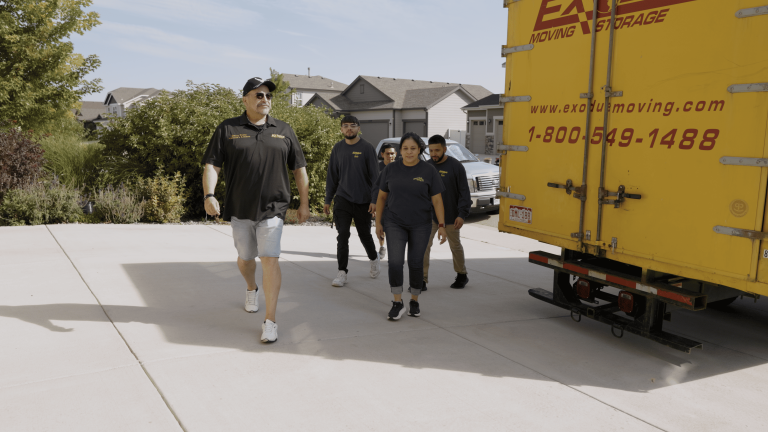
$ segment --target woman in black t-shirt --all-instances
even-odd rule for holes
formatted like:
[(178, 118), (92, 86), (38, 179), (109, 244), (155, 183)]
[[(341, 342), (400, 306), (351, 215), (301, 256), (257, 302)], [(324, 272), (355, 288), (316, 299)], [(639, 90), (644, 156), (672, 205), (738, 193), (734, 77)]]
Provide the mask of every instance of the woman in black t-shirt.
[(439, 224), (438, 235), (441, 245), (446, 241), (444, 210), (441, 193), (445, 188), (436, 169), (418, 157), (427, 148), (422, 139), (414, 133), (407, 133), (401, 138), (400, 149), (402, 159), (388, 164), (382, 172), (379, 184), (379, 192), (376, 204), (376, 233), (380, 240), (386, 238), (389, 254), (389, 283), (395, 300), (387, 318), (394, 320), (400, 319), (406, 310), (401, 297), (403, 290), (403, 273), (406, 245), (408, 246), (409, 288), (411, 295), (408, 313), (412, 316), (420, 316), (418, 299), (423, 283), (423, 260), (431, 232), (432, 209), (434, 208)]

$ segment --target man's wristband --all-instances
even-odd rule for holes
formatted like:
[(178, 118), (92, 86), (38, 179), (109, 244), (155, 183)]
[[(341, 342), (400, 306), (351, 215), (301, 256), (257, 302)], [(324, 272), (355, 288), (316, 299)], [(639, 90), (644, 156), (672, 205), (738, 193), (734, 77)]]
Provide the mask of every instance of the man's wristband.
[(208, 199), (207, 198), (211, 197), (215, 197), (215, 195), (213, 194), (206, 194), (204, 197), (204, 201)]
[(445, 226), (445, 224), (443, 223), (439, 224), (438, 223), (438, 228), (444, 228)]

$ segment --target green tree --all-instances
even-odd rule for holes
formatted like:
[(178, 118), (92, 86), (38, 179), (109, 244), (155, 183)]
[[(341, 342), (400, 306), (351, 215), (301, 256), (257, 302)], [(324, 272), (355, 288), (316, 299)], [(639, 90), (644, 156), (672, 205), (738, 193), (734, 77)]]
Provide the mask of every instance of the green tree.
[(291, 95), (293, 94), (294, 90), (292, 89), (289, 91), (290, 82), (285, 81), (283, 74), (271, 68), (270, 69), (270, 80), (276, 85), (276, 89), (272, 92), (276, 98), (282, 99), (288, 102), (290, 102)]
[(95, 54), (85, 57), (73, 52), (73, 43), (67, 40), (73, 33), (82, 34), (100, 23), (95, 12), (86, 13), (83, 9), (91, 5), (92, 0), (0, 0), (0, 119), (17, 120), (22, 129), (38, 132), (50, 132), (61, 119), (72, 115), (70, 111), (84, 95), (101, 92), (100, 79), (88, 81), (83, 78), (101, 64)]

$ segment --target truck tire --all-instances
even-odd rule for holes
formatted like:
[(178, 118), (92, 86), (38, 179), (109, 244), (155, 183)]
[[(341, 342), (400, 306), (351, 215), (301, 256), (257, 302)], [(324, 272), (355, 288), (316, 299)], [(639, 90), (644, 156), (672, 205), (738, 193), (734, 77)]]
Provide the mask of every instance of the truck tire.
[(718, 309), (722, 309), (726, 308), (735, 301), (738, 297), (739, 296), (735, 296), (735, 297), (725, 299), (712, 302), (707, 305), (709, 308)]

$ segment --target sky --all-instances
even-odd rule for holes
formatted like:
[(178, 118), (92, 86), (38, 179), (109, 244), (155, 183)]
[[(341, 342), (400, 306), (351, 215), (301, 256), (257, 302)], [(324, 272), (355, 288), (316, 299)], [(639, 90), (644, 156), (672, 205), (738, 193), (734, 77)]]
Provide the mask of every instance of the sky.
[(96, 54), (103, 64), (85, 79), (101, 78), (104, 89), (101, 93), (84, 96), (84, 100), (103, 101), (109, 91), (120, 87), (184, 89), (187, 81), (218, 84), (240, 90), (248, 78), (256, 76), (267, 78), (271, 68), (286, 74), (306, 74), (309, 67), (313, 76), (319, 75), (349, 84), (359, 75), (364, 75), (481, 85), (495, 93), (500, 93), (504, 85), (501, 50), (506, 38), (507, 10), (502, 7), (502, 0), (296, 0), (94, 0), (90, 9), (100, 15), (101, 24), (85, 34), (72, 36), (75, 52), (85, 55)]

